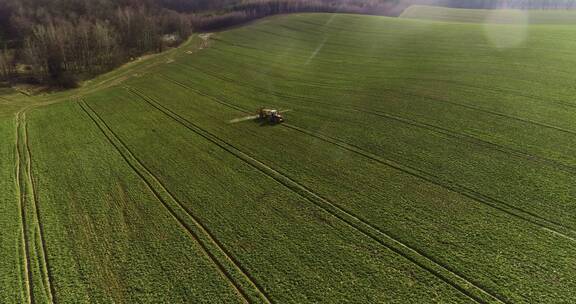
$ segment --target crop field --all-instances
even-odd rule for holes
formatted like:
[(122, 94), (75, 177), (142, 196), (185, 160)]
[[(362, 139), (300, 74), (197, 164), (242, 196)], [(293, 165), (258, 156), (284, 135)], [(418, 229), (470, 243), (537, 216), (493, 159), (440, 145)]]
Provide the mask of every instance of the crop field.
[[(134, 62), (92, 80), (76, 90), (32, 96), (16, 91), (0, 91), (0, 249), (0, 303), (569, 303), (576, 298), (576, 77), (576, 29), (568, 25), (526, 25), (520, 33), (507, 24), (481, 25), (471, 13), (467, 24), (340, 14), (301, 14), (273, 17), (223, 32), (195, 35), (179, 48)], [(262, 106), (283, 110), (286, 122), (275, 126), (246, 118)]]
[(514, 24), (576, 24), (576, 11), (559, 9), (557, 10), (529, 10), (507, 9), (496, 10), (486, 9), (463, 9), (431, 6), (419, 5), (413, 5), (408, 8), (401, 14), (401, 18), (419, 19), (452, 22), (477, 23)]

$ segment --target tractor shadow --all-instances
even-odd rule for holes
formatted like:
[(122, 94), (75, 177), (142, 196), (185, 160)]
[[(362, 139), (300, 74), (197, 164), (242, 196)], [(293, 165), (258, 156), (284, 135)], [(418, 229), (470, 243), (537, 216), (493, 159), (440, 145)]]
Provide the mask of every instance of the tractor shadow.
[(273, 123), (266, 119), (255, 118), (255, 119), (250, 120), (251, 122), (260, 126), (261, 127), (274, 127), (279, 125), (282, 123)]

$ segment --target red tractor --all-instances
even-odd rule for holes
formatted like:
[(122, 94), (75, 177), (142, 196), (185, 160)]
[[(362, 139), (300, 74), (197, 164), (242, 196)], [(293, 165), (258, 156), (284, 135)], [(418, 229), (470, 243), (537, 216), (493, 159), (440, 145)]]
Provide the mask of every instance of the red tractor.
[(285, 120), (284, 119), (282, 115), (278, 110), (261, 108), (258, 112), (258, 119), (261, 120), (267, 120), (269, 123), (274, 124), (281, 123)]

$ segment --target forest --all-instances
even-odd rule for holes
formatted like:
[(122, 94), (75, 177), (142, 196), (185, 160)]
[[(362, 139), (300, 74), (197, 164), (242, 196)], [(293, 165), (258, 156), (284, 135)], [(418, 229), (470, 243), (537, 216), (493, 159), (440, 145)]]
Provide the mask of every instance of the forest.
[(181, 43), (194, 31), (208, 31), (227, 27), (270, 15), (295, 12), (337, 12), (396, 16), (405, 8), (413, 4), (427, 4), (471, 8), (510, 8), (569, 9), (575, 6), (575, 0), (519, 0), (513, 1), (491, 0), (0, 0), (0, 83), (26, 83), (46, 85), (52, 87), (75, 87), (79, 81), (109, 70), (144, 54), (158, 52)]

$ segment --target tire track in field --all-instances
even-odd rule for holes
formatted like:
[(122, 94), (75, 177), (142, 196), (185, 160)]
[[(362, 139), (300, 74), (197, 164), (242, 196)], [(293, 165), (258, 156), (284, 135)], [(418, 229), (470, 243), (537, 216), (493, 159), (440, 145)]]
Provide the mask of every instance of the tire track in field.
[(3, 100), (8, 102), (12, 102), (13, 101), (9, 99), (2, 96), (0, 96), (0, 100)]
[[(522, 151), (475, 137), (471, 135), (451, 130), (443, 127), (406, 118), (391, 114), (381, 110), (367, 111), (357, 107), (351, 106), (340, 106), (329, 103), (322, 102), (314, 98), (309, 98), (273, 92), (268, 92), (268, 94), (283, 98), (298, 100), (305, 98), (308, 102), (319, 104), (333, 108), (348, 111), (355, 111), (396, 121), (401, 123), (428, 130), (451, 137), (452, 138), (469, 142), (497, 151), (536, 162), (543, 164), (548, 165), (572, 174), (576, 174), (576, 167), (551, 159)], [(233, 83), (240, 86), (244, 86), (244, 84), (240, 83), (224, 77), (219, 77), (208, 73), (199, 69), (193, 68), (207, 75), (229, 83)], [(158, 75), (161, 77), (180, 86), (184, 87), (197, 93), (204, 96), (211, 97), (210, 95), (204, 94), (170, 78), (163, 75)], [(266, 93), (262, 90), (257, 90), (262, 93)], [(246, 112), (246, 108), (241, 110)], [(423, 99), (428, 97), (421, 96)], [(257, 87), (251, 87), (254, 89)]]
[[(504, 94), (510, 96), (518, 97), (522, 97), (531, 102), (537, 104), (541, 106), (549, 106), (551, 103), (571, 108), (575, 108), (576, 104), (567, 102), (556, 98), (552, 99), (535, 95), (532, 95), (525, 93), (518, 92), (511, 89), (505, 88), (488, 87), (484, 87), (480, 85), (474, 85), (467, 83), (457, 81), (448, 79), (435, 79), (427, 78), (405, 77), (401, 77), (397, 79), (404, 80), (415, 81), (419, 82), (440, 83), (444, 83), (458, 87), (466, 88), (471, 89), (478, 91), (489, 91), (493, 93)], [(402, 94), (402, 91), (398, 92), (398, 93)], [(546, 102), (547, 99), (550, 102)], [(421, 96), (425, 98), (425, 96)]]
[(25, 112), (22, 116), (24, 141), (23, 141), (26, 153), (26, 169), (30, 190), (29, 197), (32, 202), (34, 210), (34, 217), (38, 234), (40, 240), (39, 246), (41, 256), (38, 257), (41, 263), (42, 273), (44, 277), (44, 282), (46, 285), (46, 291), (50, 303), (57, 303), (55, 296), (55, 291), (52, 283), (53, 281), (53, 277), (50, 271), (49, 259), (46, 250), (46, 244), (44, 236), (44, 229), (41, 220), (40, 209), (34, 180), (32, 176), (32, 155), (30, 150), (28, 130)]
[[(357, 146), (346, 142), (317, 132), (313, 132), (284, 122), (282, 126), (290, 128), (338, 146), (349, 151), (387, 166), (416, 177), (466, 197), (517, 218), (528, 222), (537, 226), (546, 231), (551, 232), (573, 242), (576, 242), (576, 231), (557, 222), (543, 217), (535, 213), (513, 205), (504, 201), (491, 197), (459, 184), (439, 177), (419, 169), (390, 160), (374, 154)], [(160, 75), (165, 79), (207, 98), (228, 107), (244, 113), (252, 113), (246, 109), (228, 102), (222, 99), (195, 90), (186, 85), (172, 79), (164, 75)]]
[(300, 132), (330, 143), (380, 163), (439, 186), (501, 211), (516, 218), (526, 221), (538, 226), (544, 230), (559, 235), (572, 242), (576, 242), (576, 232), (570, 228), (566, 227), (561, 224), (542, 217), (534, 213), (515, 206), (501, 200), (484, 195), (474, 190), (441, 178), (419, 169), (392, 161), (381, 157), (365, 150), (357, 146), (326, 135), (311, 131), (289, 124), (285, 124), (285, 126)]
[[(43, 264), (39, 261), (38, 244), (36, 239), (32, 240), (29, 234), (30, 223), (27, 218), (30, 211), (34, 211), (36, 223), (33, 228), (40, 234), (38, 224), (39, 219), (36, 215), (36, 209), (28, 210), (29, 206), (29, 200), (36, 200), (34, 183), (31, 172), (31, 154), (29, 149), (27, 127), (25, 115), (28, 110), (55, 103), (51, 102), (35, 103), (25, 106), (16, 113), (15, 138), (15, 145), (16, 151), (15, 156), (15, 167), (16, 187), (18, 198), (18, 204), (21, 228), (22, 248), (21, 253), (23, 261), (22, 270), (24, 277), (24, 283), (25, 291), (21, 291), (21, 295), (25, 298), (26, 303), (30, 304), (38, 302), (34, 290), (36, 287), (34, 281), (35, 276), (32, 266), (33, 253), (30, 244), (34, 241), (36, 256), (36, 261), (39, 267), (42, 285), (50, 303), (55, 303), (54, 294), (54, 290), (45, 282), (54, 280), (48, 273), (48, 264)], [(20, 90), (20, 94), (28, 96)], [(43, 260), (46, 255), (44, 250)], [(43, 244), (43, 251), (46, 246)]]
[[(505, 93), (510, 96), (519, 96), (531, 100), (529, 101), (541, 105), (549, 105), (551, 103), (566, 107), (576, 108), (576, 104), (571, 103), (555, 98), (553, 99), (530, 95), (507, 89), (503, 89), (473, 86), (471, 85), (443, 79), (432, 79), (408, 77), (387, 77), (383, 79), (395, 79), (404, 80), (427, 81), (448, 82), (462, 87), (471, 88), (500, 93)], [(382, 59), (379, 57), (360, 55), (356, 55), (352, 56), (348, 53), (336, 52), (332, 50), (325, 50), (325, 52), (334, 55), (344, 55), (353, 59), (364, 60), (360, 63), (350, 59), (348, 63), (356, 66), (360, 66), (368, 64), (377, 64)], [(262, 53), (262, 49), (256, 47), (219, 38), (213, 38), (213, 40), (225, 45), (231, 46), (238, 49), (245, 49)], [(216, 46), (212, 48), (221, 52), (238, 55), (244, 58), (250, 58), (256, 60), (256, 62), (261, 62), (261, 57), (251, 55), (244, 53), (239, 53), (231, 50), (231, 48), (220, 48)], [(357, 95), (361, 95), (374, 96), (357, 91), (357, 88), (348, 88), (348, 90)], [(346, 80), (350, 80), (350, 75), (339, 73), (335, 70), (331, 70), (328, 74), (335, 75), (346, 75)], [(286, 45), (275, 43), (268, 43), (267, 46), (278, 47), (281, 49), (286, 48)], [(272, 34), (272, 32), (258, 29), (254, 31), (266, 34)], [(328, 60), (323, 60), (323, 63), (337, 63), (340, 61)], [(300, 54), (296, 54), (291, 57), (305, 58), (307, 56)], [(294, 37), (290, 38), (295, 41), (314, 42), (310, 41), (298, 40)], [(333, 45), (342, 47), (344, 45), (337, 43), (330, 43)], [(369, 73), (363, 76), (374, 76)], [(550, 102), (543, 102), (543, 98)], [(338, 87), (339, 91), (344, 88)], [(562, 74), (567, 72), (560, 71)], [(284, 35), (275, 35), (279, 37)], [(349, 44), (347, 47), (352, 48)], [(277, 63), (275, 60), (273, 63)], [(487, 64), (490, 62), (484, 62)]]
[[(331, 24), (330, 28), (336, 30), (349, 33), (355, 33), (350, 35), (356, 36), (358, 33), (363, 34), (374, 36), (378, 36), (386, 33), (384, 32), (373, 31), (369, 31), (362, 29), (352, 29), (349, 27), (345, 28), (332, 26)], [(325, 33), (321, 31), (317, 31), (317, 28), (321, 28), (322, 25), (317, 23), (308, 21), (309, 20), (304, 20), (300, 19), (295, 22), (302, 23), (316, 26), (318, 27), (314, 29), (319, 33)], [(353, 24), (346, 24), (350, 26), (354, 26), (359, 24), (361, 23), (355, 23), (357, 24), (351, 23)], [(297, 31), (303, 31), (300, 29), (293, 29)], [(306, 31), (310, 31), (310, 27), (308, 27)]]
[(23, 158), (21, 154), (20, 145), (22, 144), (20, 136), (21, 112), (16, 114), (16, 179), (18, 199), (20, 211), (21, 236), (22, 240), (22, 250), (21, 254), (23, 255), (23, 268), (25, 291), (25, 297), (28, 304), (34, 303), (34, 296), (32, 292), (32, 273), (30, 263), (30, 249), (28, 246), (28, 235), (26, 227), (27, 226), (25, 209), (26, 205), (25, 189), (24, 189), (21, 181), (22, 159)]
[(519, 121), (528, 124), (530, 124), (545, 128), (551, 129), (572, 135), (576, 135), (576, 131), (553, 125), (546, 123), (540, 122), (533, 120), (491, 110), (476, 106), (469, 105), (455, 102), (436, 97), (424, 96), (412, 93), (402, 92), (396, 92), (402, 95), (414, 97), (427, 99), (433, 101), (444, 103), (472, 110), (477, 112), (481, 112), (505, 118), (507, 119)]
[[(282, 34), (259, 28), (254, 28), (253, 31), (297, 41), (306, 43), (316, 41), (293, 36)], [(542, 98), (535, 96), (527, 95), (509, 90), (503, 89), (486, 88), (476, 87), (478, 89), (494, 91), (520, 96), (530, 99), (534, 102), (538, 102), (542, 104)], [(295, 33), (302, 33), (314, 35), (317, 37), (318, 35), (323, 36), (329, 32), (319, 31), (315, 29), (311, 32), (309, 29), (305, 30), (288, 26), (283, 23), (280, 27)], [(351, 55), (350, 51), (342, 53), (349, 57), (349, 61), (353, 61), (353, 59), (370, 59), (374, 63), (380, 62), (382, 58), (380, 57), (361, 55), (357, 54)], [(364, 48), (351, 44), (334, 42), (329, 45), (331, 45), (350, 50), (361, 50)], [(218, 41), (238, 47), (260, 51), (263, 51), (256, 46), (251, 46), (244, 44), (239, 44), (222, 39)], [(552, 102), (561, 105), (574, 108), (576, 104), (556, 99), (548, 99)], [(286, 47), (286, 45), (275, 43), (271, 44), (267, 42), (266, 46)], [(557, 70), (553, 71), (564, 74), (568, 73), (567, 71)], [(340, 52), (326, 51), (332, 54), (339, 54)], [(460, 83), (461, 86), (474, 87)], [(324, 63), (333, 62), (329, 60), (324, 60)], [(360, 32), (354, 31), (356, 37)], [(488, 60), (483, 64), (491, 64)], [(319, 25), (319, 29), (323, 27), (323, 25)], [(464, 64), (467, 61), (461, 59)]]
[[(448, 136), (452, 138), (469, 142), (494, 150), (511, 155), (547, 165), (552, 166), (556, 168), (572, 174), (576, 174), (576, 167), (548, 158), (536, 155), (495, 143), (485, 140), (476, 137), (465, 133), (458, 132), (439, 126), (414, 120), (391, 114), (387, 112), (379, 110), (367, 111), (357, 107), (351, 106), (340, 106), (329, 103), (322, 102), (314, 98), (307, 98), (308, 102), (319, 104), (333, 108), (348, 111), (350, 110), (384, 118), (431, 131)], [(278, 94), (270, 91), (269, 94), (281, 97), (297, 100), (302, 99), (300, 96), (296, 96), (285, 94)], [(190, 90), (191, 88), (160, 74), (161, 77)], [(242, 86), (243, 84), (228, 79), (218, 78), (224, 81)], [(216, 76), (208, 74), (209, 76), (216, 77)], [(246, 112), (246, 108), (241, 110)], [(197, 93), (199, 91), (193, 90)], [(198, 70), (204, 73), (204, 71)], [(204, 95), (209, 97), (209, 95)]]
[(395, 115), (393, 115), (383, 111), (367, 111), (352, 107), (349, 107), (350, 110), (381, 117), (390, 120), (392, 120), (419, 128), (424, 129), (456, 139), (478, 145), (489, 149), (494, 150), (510, 155), (554, 167), (562, 170), (568, 173), (576, 174), (576, 167), (574, 167), (552, 159), (532, 154), (519, 150), (485, 140), (462, 132), (458, 132), (439, 126)]
[[(17, 124), (16, 128), (17, 142), (17, 177), (21, 211), (23, 233), (22, 234), (24, 244), (25, 276), (28, 303), (36, 303), (37, 301), (35, 294), (34, 273), (32, 269), (32, 254), (31, 243), (34, 243), (35, 260), (38, 265), (43, 289), (49, 303), (56, 303), (54, 296), (55, 293), (52, 284), (53, 279), (50, 273), (42, 224), (39, 215), (39, 210), (32, 172), (32, 160), (29, 146), (27, 122), (26, 121), (26, 111), (30, 108), (26, 108), (17, 113)], [(29, 228), (35, 231), (37, 238), (32, 238), (29, 234)], [(30, 213), (32, 223), (28, 219)]]
[[(435, 125), (406, 118), (391, 114), (380, 110), (368, 111), (352, 106), (340, 106), (328, 103), (322, 102), (317, 99), (303, 96), (298, 96), (274, 92), (266, 92), (262, 89), (258, 87), (246, 85), (242, 83), (232, 80), (226, 77), (220, 77), (201, 70), (194, 67), (181, 65), (185, 67), (189, 67), (207, 75), (221, 80), (226, 82), (235, 84), (239, 86), (248, 86), (257, 91), (278, 97), (296, 100), (304, 99), (310, 102), (327, 106), (336, 109), (350, 111), (350, 110), (393, 120), (416, 127), (428, 130), (451, 137), (455, 139), (467, 141), (487, 148), (518, 157), (557, 168), (571, 174), (576, 174), (576, 167), (564, 163), (556, 160), (536, 155), (478, 138), (471, 135), (455, 131)], [(164, 75), (159, 75), (160, 77), (193, 91), (200, 95), (206, 96), (212, 98), (211, 96), (195, 90)], [(431, 99), (425, 96), (415, 95), (415, 96), (427, 99)], [(378, 97), (374, 95), (365, 95), (367, 96)], [(241, 110), (246, 112), (246, 109)], [(576, 131), (573, 132), (576, 136)]]
[[(471, 110), (505, 118), (511, 120), (515, 120), (527, 124), (529, 124), (558, 131), (572, 135), (576, 135), (576, 130), (572, 130), (557, 126), (529, 119), (503, 113), (475, 106), (455, 102), (446, 100), (436, 97), (424, 96), (413, 93), (402, 92), (390, 89), (389, 92), (393, 92), (400, 95), (412, 97), (421, 98), (444, 103)], [(302, 99), (313, 101), (316, 99), (306, 96), (300, 96), (285, 94), (286, 93), (271, 92), (262, 88), (246, 83), (242, 83), (229, 78), (210, 73), (191, 65), (179, 64), (181, 66), (186, 67), (207, 75), (221, 80), (227, 82), (236, 84), (243, 87), (248, 87), (258, 92), (278, 97)], [(381, 97), (373, 94), (363, 94), (364, 96), (373, 97)]]
[[(297, 83), (301, 85), (303, 84), (281, 73), (276, 71), (281, 70), (286, 73), (297, 74), (301, 75), (305, 73), (301, 70), (297, 70), (293, 68), (287, 68), (283, 67), (277, 62), (272, 62), (273, 64), (268, 65), (269, 69), (264, 72), (256, 69), (252, 70), (252, 67), (246, 67), (246, 69), (251, 69), (251, 72), (260, 74), (266, 77), (272, 76), (281, 80), (287, 83)], [(351, 92), (357, 95), (361, 93), (355, 88), (350, 86), (338, 85), (338, 86), (327, 83), (308, 81), (304, 85), (311, 87), (317, 87), (333, 89), (350, 93)], [(246, 53), (241, 53), (233, 51), (229, 48), (222, 49), (214, 45), (211, 49), (211, 53), (217, 52), (223, 54), (238, 56), (245, 58), (249, 58), (253, 60), (257, 63), (261, 63), (261, 57), (250, 55)], [(334, 70), (329, 72), (332, 77), (332, 80), (343, 81), (348, 81), (350, 76), (351, 75)], [(189, 67), (191, 66), (181, 63), (177, 63), (178, 66)], [(244, 66), (255, 65), (253, 64), (244, 64)], [(390, 77), (385, 79), (391, 79)], [(340, 76), (342, 77), (335, 77)]]
[[(508, 96), (522, 97), (528, 100), (532, 103), (542, 106), (553, 104), (565, 107), (576, 108), (576, 104), (567, 102), (556, 98), (553, 99), (540, 97), (541, 96), (531, 95), (504, 88), (494, 88), (478, 86), (447, 79), (413, 78), (415, 77), (388, 77), (385, 79), (392, 79), (425, 82), (439, 82), (446, 83), (457, 86), (470, 89), (488, 91), (495, 93), (505, 94)], [(358, 88), (337, 86), (317, 85), (320, 87), (328, 87), (334, 89), (345, 91), (349, 94), (360, 95), (379, 98), (380, 96), (372, 94), (367, 94), (356, 89)], [(228, 49), (213, 48), (217, 51), (235, 54), (244, 57), (250, 57), (258, 62), (260, 58), (256, 56), (251, 56), (244, 54), (239, 54)], [(225, 40), (220, 40), (215, 38), (215, 40), (231, 46), (253, 50), (258, 50), (257, 48), (238, 44), (234, 44)], [(396, 89), (389, 89), (386, 91), (394, 92), (398, 94), (405, 94), (405, 91), (399, 91)], [(286, 81), (291, 80), (279, 74), (274, 74), (275, 78), (280, 78)], [(419, 95), (412, 95), (423, 98), (430, 99), (435, 97), (431, 97)], [(261, 73), (257, 70), (252, 71), (254, 72)], [(335, 74), (335, 70), (329, 73)], [(295, 70), (291, 72), (297, 73)], [(542, 99), (547, 99), (547, 102)]]
[[(520, 93), (507, 89), (488, 88), (442, 79), (417, 78), (411, 77), (387, 77), (386, 80), (403, 80), (431, 82), (429, 81), (443, 82), (462, 87), (488, 91), (496, 93), (504, 93), (510, 96), (519, 96), (528, 99), (532, 102), (541, 105), (549, 105), (549, 103), (543, 102), (540, 97)], [(373, 94), (369, 94), (360, 91), (356, 88), (330, 85), (325, 84), (314, 83), (308, 87), (317, 87), (333, 89), (340, 91), (347, 92), (344, 94), (357, 96), (358, 95), (377, 98), (382, 98), (382, 96)], [(249, 87), (263, 93), (262, 88), (246, 83), (242, 83), (222, 76), (207, 72), (192, 65), (178, 64), (181, 66), (191, 68), (210, 76), (224, 81), (237, 84), (244, 87)], [(432, 100), (438, 99), (437, 97), (433, 97), (412, 93), (412, 94), (390, 88), (385, 91), (398, 95), (402, 95)], [(284, 97), (311, 100), (315, 99), (307, 96), (288, 95), (283, 93), (271, 92), (267, 91), (266, 93), (277, 96), (284, 95)], [(250, 56), (246, 54), (239, 54), (228, 49), (220, 49), (216, 47), (214, 50), (238, 55), (244, 57), (249, 57), (257, 61), (260, 59), (256, 56)], [(575, 108), (576, 104), (570, 103), (556, 99), (551, 99), (550, 102), (561, 106)], [(273, 76), (288, 82), (293, 80), (278, 73), (266, 73), (265, 76)], [(257, 49), (252, 47), (233, 44), (223, 40), (218, 41), (234, 46), (256, 50)], [(263, 74), (262, 72), (256, 69), (252, 72)], [(339, 74), (335, 71), (331, 71), (330, 74)], [(299, 73), (296, 71), (290, 71), (293, 73)], [(522, 121), (525, 123), (529, 123), (529, 121)], [(576, 131), (568, 130), (574, 132), (575, 135)], [(549, 126), (547, 123), (543, 125)]]
[(341, 221), (351, 228), (361, 233), (418, 266), (454, 288), (477, 303), (507, 303), (507, 301), (491, 293), (478, 284), (470, 281), (460, 274), (430, 257), (426, 254), (411, 247), (372, 225), (367, 221), (348, 211), (280, 172), (252, 157), (239, 149), (170, 110), (149, 97), (132, 88), (127, 89), (143, 101), (180, 124), (184, 127), (214, 144), (273, 179), (288, 189), (304, 198)]
[[(240, 49), (246, 49), (246, 50), (262, 52), (262, 49), (241, 44), (238, 44), (217, 38), (211, 38), (220, 43), (225, 44)], [(216, 46), (211, 49), (216, 50), (230, 54), (234, 54), (240, 56), (254, 59), (257, 60), (262, 58), (260, 57), (241, 53), (233, 51), (228, 48), (223, 49)], [(291, 56), (305, 62), (308, 57), (303, 54), (292, 54)], [(344, 56), (348, 54), (342, 53), (331, 51), (327, 51), (326, 54)], [(324, 59), (324, 63), (330, 63), (337, 64), (341, 61), (334, 60), (328, 61)], [(369, 59), (372, 57), (360, 56), (356, 56), (355, 59)], [(340, 72), (334, 71), (330, 71), (331, 74), (346, 75), (346, 74)], [(281, 46), (276, 44), (268, 44), (273, 47), (276, 46)], [(357, 63), (352, 63), (355, 65), (360, 65)], [(278, 63), (273, 61), (272, 63)], [(375, 57), (371, 59), (376, 59)]]
[[(329, 106), (332, 108), (350, 111), (350, 110), (384, 118), (423, 129), (425, 129), (457, 139), (463, 140), (511, 155), (523, 158), (555, 167), (569, 173), (576, 174), (576, 167), (571, 166), (555, 160), (532, 154), (502, 145), (487, 141), (465, 133), (458, 132), (439, 126), (414, 120), (391, 114), (382, 110), (367, 111), (357, 107), (351, 106), (340, 106), (329, 103), (322, 102), (314, 98), (310, 98), (285, 94), (279, 94), (275, 92), (269, 92), (267, 93), (275, 96), (297, 100), (304, 98), (313, 103)], [(197, 70), (209, 76), (214, 77), (226, 82), (235, 84), (241, 86), (245, 85), (227, 78), (219, 77), (209, 74), (197, 68)], [(160, 76), (172, 82), (190, 89), (192, 89), (165, 76), (161, 75)], [(329, 87), (336, 89), (335, 85)], [(265, 93), (261, 89), (259, 92)]]
[[(82, 109), (97, 126), (106, 138), (119, 153), (125, 161), (147, 186), (155, 197), (178, 223), (180, 227), (186, 231), (189, 237), (199, 244), (202, 251), (211, 262), (216, 266), (218, 271), (230, 284), (245, 303), (261, 302), (268, 303), (272, 303), (269, 296), (254, 279), (209, 231), (190, 210), (171, 193), (164, 185), (132, 152), (128, 147), (114, 132), (100, 116), (82, 99), (78, 103)], [(188, 224), (184, 217), (177, 211), (183, 212), (193, 224)]]

